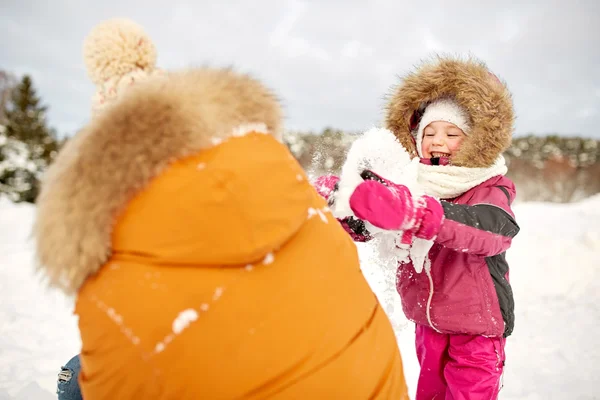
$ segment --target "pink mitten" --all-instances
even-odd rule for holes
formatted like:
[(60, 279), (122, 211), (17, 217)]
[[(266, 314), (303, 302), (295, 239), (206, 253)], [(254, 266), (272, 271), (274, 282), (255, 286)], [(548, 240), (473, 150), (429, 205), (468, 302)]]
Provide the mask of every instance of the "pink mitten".
[(366, 180), (357, 187), (350, 198), (350, 207), (358, 218), (367, 221), (380, 229), (405, 231), (400, 241), (404, 244), (410, 244), (413, 236), (429, 240), (436, 236), (441, 226), (444, 215), (443, 209), (439, 201), (429, 196), (424, 196), (419, 199), (414, 199), (409, 189), (405, 186), (395, 184), (368, 171), (362, 175)]
[(418, 209), (418, 225), (415, 232), (416, 237), (428, 240), (433, 239), (438, 233), (442, 224), (444, 216), (444, 211), (440, 202), (434, 198), (426, 195), (417, 200), (419, 204)]
[(327, 201), (330, 206), (333, 204), (333, 195), (336, 189), (336, 186), (340, 179), (340, 178), (334, 175), (325, 175), (317, 178), (313, 185), (319, 194)]
[(407, 187), (403, 185), (397, 185), (391, 182), (380, 178), (376, 180), (366, 180), (358, 185), (350, 197), (350, 206), (355, 215), (362, 220), (366, 221), (379, 228), (389, 230), (410, 230), (415, 226), (413, 221), (417, 211), (413, 201), (412, 195)]

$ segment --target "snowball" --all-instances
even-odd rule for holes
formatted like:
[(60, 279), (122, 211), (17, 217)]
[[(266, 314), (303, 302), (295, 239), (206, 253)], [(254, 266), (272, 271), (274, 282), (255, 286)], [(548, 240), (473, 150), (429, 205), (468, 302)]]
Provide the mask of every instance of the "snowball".
[(342, 168), (334, 205), (331, 210), (338, 219), (354, 215), (349, 205), (349, 199), (354, 190), (363, 180), (360, 175), (363, 170), (367, 169), (395, 183), (406, 185), (415, 196), (422, 194), (422, 190), (417, 182), (417, 174), (418, 158), (416, 163), (412, 161), (410, 156), (391, 131), (381, 128), (372, 128), (355, 140), (350, 148)]

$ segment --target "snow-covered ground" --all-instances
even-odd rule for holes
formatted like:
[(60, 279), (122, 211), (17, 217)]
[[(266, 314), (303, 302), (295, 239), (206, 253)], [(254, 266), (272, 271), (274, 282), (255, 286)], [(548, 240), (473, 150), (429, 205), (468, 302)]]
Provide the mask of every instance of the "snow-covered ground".
[[(508, 254), (516, 303), (516, 328), (507, 345), (507, 361), (503, 388), (499, 398), (503, 400), (583, 400), (600, 399), (600, 253), (600, 195), (578, 203), (570, 204), (521, 203), (514, 207), (521, 230)], [(80, 345), (75, 318), (72, 314), (72, 300), (44, 287), (33, 273), (32, 248), (29, 238), (30, 229), (35, 210), (29, 205), (15, 205), (0, 197), (0, 400), (11, 399), (54, 399), (56, 376), (61, 365), (77, 352)], [(418, 372), (413, 343), (413, 326), (404, 319), (390, 276), (393, 271), (374, 262), (370, 248), (364, 244), (360, 249), (365, 275), (384, 304), (395, 325), (410, 388), (413, 395)]]

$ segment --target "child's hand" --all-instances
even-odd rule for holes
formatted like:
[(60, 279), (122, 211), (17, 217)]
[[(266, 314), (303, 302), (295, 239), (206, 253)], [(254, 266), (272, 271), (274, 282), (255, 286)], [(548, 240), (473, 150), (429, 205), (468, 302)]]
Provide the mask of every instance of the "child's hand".
[(443, 222), (444, 216), (444, 211), (440, 202), (432, 197), (424, 195), (418, 200), (419, 206), (418, 205), (419, 213), (419, 223), (415, 233), (416, 237), (428, 240), (433, 239), (439, 231)]
[(424, 196), (419, 199), (414, 199), (409, 189), (403, 185), (398, 185), (379, 176), (370, 171), (365, 171), (360, 175), (366, 180), (358, 186), (350, 197), (350, 206), (357, 217), (368, 222), (380, 229), (404, 231), (403, 241), (412, 240), (412, 235), (425, 239), (432, 239), (439, 230), (443, 217), (443, 208), (438, 201), (428, 196)]
[(350, 206), (355, 215), (359, 218), (366, 221), (379, 228), (389, 230), (398, 230), (405, 231), (414, 228), (412, 221), (415, 216), (416, 209), (413, 204), (413, 198), (408, 188), (403, 185), (397, 185), (378, 176), (370, 171), (367, 171), (360, 175), (366, 180), (359, 184), (350, 197)]
[[(340, 178), (334, 175), (319, 176), (314, 182), (313, 185), (318, 193), (328, 202), (328, 206), (331, 207), (335, 204), (335, 194), (338, 189), (338, 183)], [(361, 242), (368, 241), (371, 237), (363, 221), (350, 216), (339, 220), (346, 231), (352, 236), (353, 240)]]
[(317, 191), (328, 203), (330, 207), (333, 205), (335, 200), (334, 195), (337, 190), (337, 186), (340, 178), (334, 175), (325, 175), (317, 178), (313, 185)]

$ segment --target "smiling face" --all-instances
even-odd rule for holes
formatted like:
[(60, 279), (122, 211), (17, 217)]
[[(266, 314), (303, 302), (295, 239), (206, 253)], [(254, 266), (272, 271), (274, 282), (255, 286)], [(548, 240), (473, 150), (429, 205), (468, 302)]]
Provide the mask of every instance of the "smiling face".
[(455, 125), (451, 123), (443, 121), (434, 121), (427, 125), (423, 131), (423, 136), (421, 146), (422, 154), (424, 158), (441, 157), (451, 158), (459, 149), (466, 135), (462, 130)]

